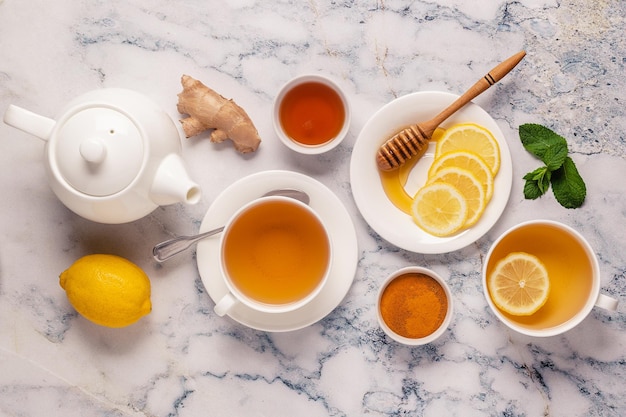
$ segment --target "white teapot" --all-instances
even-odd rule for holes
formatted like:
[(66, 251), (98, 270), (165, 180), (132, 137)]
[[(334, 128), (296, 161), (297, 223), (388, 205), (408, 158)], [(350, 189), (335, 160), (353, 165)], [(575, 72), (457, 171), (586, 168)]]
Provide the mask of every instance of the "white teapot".
[(11, 104), (4, 114), (5, 123), (38, 137), (47, 142), (45, 148), (46, 168), (52, 190), (65, 205), (80, 216), (96, 222), (115, 224), (133, 221), (148, 214), (159, 206), (180, 202), (195, 204), (200, 200), (201, 194), (199, 186), (189, 178), (182, 160), (180, 135), (174, 121), (152, 101), (137, 92), (125, 89), (108, 88), (92, 91), (80, 96), (69, 103), (56, 121), (33, 113)]

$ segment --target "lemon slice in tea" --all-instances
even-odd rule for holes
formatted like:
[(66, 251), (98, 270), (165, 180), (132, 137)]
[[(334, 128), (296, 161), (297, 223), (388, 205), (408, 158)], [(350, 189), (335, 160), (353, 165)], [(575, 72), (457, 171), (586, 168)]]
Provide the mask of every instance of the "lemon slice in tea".
[(550, 286), (549, 277), (546, 269), (542, 262), (535, 256), (524, 252), (513, 252), (498, 262), (487, 280), (488, 289), (493, 301), (499, 309), (507, 313), (518, 316), (526, 316), (531, 315), (540, 309), (547, 302)]

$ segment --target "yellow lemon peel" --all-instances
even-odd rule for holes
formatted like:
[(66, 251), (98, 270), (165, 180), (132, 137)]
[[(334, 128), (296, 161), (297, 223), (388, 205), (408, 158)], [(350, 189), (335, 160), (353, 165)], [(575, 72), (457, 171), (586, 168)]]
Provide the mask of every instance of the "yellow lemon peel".
[(103, 326), (116, 328), (130, 325), (149, 313), (152, 308), (150, 297), (151, 293), (150, 280), (143, 270), (133, 263), (126, 259), (118, 256), (106, 254), (94, 254), (85, 256), (77, 260), (66, 270), (60, 274), (60, 285), (66, 292), (68, 299), (72, 305), (82, 316), (95, 323)]
[(525, 316), (532, 315), (546, 303), (549, 294), (550, 284), (547, 270), (543, 264), (536, 256), (523, 252), (513, 252), (502, 259), (496, 264), (495, 268), (488, 278), (487, 285), (490, 294), (493, 301), (499, 309), (512, 315)]

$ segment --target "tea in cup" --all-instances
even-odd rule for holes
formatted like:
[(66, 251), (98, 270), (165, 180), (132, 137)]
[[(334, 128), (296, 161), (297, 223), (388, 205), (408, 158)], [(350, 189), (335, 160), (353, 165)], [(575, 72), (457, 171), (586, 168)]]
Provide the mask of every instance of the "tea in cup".
[(329, 78), (319, 75), (302, 75), (291, 80), (282, 87), (274, 101), (273, 121), (276, 133), (281, 141), (288, 147), (297, 152), (305, 154), (319, 154), (330, 150), (337, 146), (347, 134), (350, 126), (350, 111), (347, 99), (339, 86)]
[(432, 342), (443, 334), (449, 325), (452, 318), (453, 306), (451, 294), (449, 288), (443, 279), (433, 271), (420, 267), (406, 267), (395, 272), (388, 277), (381, 287), (378, 294), (377, 309), (379, 325), (390, 338), (398, 342), (409, 345), (422, 345)]
[[(510, 328), (526, 335), (540, 337), (554, 336), (570, 330), (581, 322), (590, 312), (593, 307), (597, 306), (610, 310), (617, 310), (617, 300), (600, 293), (600, 276), (598, 260), (590, 245), (580, 233), (568, 226), (554, 221), (544, 220), (533, 220), (512, 227), (494, 242), (487, 255), (482, 274), (483, 290), (489, 306), (497, 317)], [(534, 312), (512, 314), (497, 299), (494, 272), (513, 255), (538, 265), (539, 276), (545, 273), (547, 279), (546, 293)], [(521, 288), (524, 294), (531, 290), (530, 283), (522, 280), (511, 287), (516, 292)], [(527, 289), (522, 288), (527, 285)]]
[(307, 304), (320, 292), (328, 277), (332, 258), (331, 244), (326, 227), (317, 213), (307, 205), (292, 198), (275, 196), (260, 198), (249, 203), (236, 212), (228, 222), (222, 234), (220, 245), (220, 269), (229, 292), (218, 301), (214, 309), (219, 316), (223, 316), (239, 302), (256, 311), (268, 313), (282, 313), (295, 310)]

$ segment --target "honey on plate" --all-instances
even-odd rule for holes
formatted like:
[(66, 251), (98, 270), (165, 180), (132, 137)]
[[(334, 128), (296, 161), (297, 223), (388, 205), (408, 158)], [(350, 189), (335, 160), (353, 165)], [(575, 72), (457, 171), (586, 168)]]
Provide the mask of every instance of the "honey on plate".
[(408, 215), (411, 215), (411, 206), (413, 202), (413, 198), (408, 192), (405, 186), (411, 170), (417, 162), (419, 158), (413, 158), (397, 170), (391, 171), (385, 171), (379, 170), (379, 174), (384, 192), (389, 200), (399, 209)]
[[(421, 153), (417, 154), (396, 170), (388, 171), (378, 170), (383, 190), (392, 204), (407, 215), (411, 215), (411, 207), (415, 192), (426, 182), (428, 174), (428, 169), (432, 163), (432, 157), (427, 162), (421, 157), (429, 150), (425, 147)], [(442, 128), (438, 128), (434, 131), (431, 141), (436, 142), (446, 131)], [(409, 187), (409, 177), (414, 178), (414, 183)], [(412, 174), (415, 168), (419, 168), (419, 172), (415, 175)], [(418, 178), (420, 180), (415, 182)], [(413, 190), (411, 193), (409, 189)], [(421, 162), (418, 166), (418, 162)]]
[(283, 129), (288, 137), (298, 143), (311, 146), (321, 145), (334, 139), (341, 131), (345, 121), (346, 113), (341, 97), (330, 87), (320, 82), (313, 81), (299, 84), (285, 94), (279, 108), (279, 118)]
[(536, 256), (546, 267), (550, 283), (550, 291), (546, 303), (534, 314), (527, 316), (515, 316), (501, 311), (504, 316), (511, 321), (529, 329), (543, 329), (557, 326), (566, 322), (575, 316), (585, 305), (592, 291), (593, 270), (591, 261), (583, 246), (565, 231), (557, 227), (543, 224), (536, 224), (527, 226), (513, 231), (502, 240), (493, 251), (486, 269), (486, 276), (490, 275), (498, 262), (512, 252), (524, 252)]

